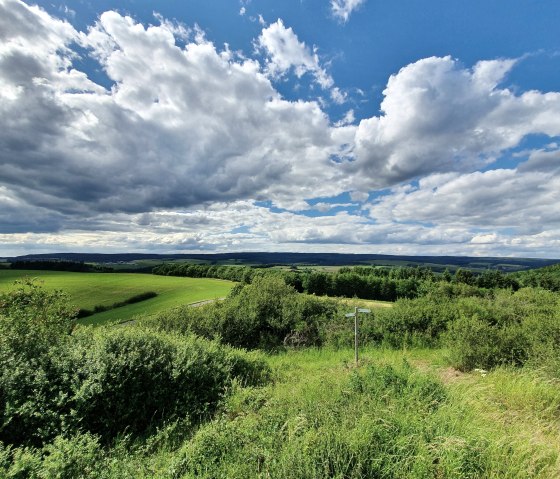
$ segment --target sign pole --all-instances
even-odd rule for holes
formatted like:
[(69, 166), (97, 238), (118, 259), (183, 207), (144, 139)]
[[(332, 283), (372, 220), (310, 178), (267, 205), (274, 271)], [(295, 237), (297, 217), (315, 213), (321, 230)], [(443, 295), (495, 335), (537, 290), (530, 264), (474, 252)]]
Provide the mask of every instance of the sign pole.
[(371, 309), (361, 308), (355, 307), (354, 312), (345, 314), (345, 317), (349, 318), (352, 317), (354, 318), (354, 329), (355, 363), (357, 367), (359, 358), (358, 353), (358, 313), (371, 313)]
[(355, 307), (354, 318), (354, 323), (355, 349), (355, 361), (356, 367), (358, 364), (358, 309), (359, 308)]

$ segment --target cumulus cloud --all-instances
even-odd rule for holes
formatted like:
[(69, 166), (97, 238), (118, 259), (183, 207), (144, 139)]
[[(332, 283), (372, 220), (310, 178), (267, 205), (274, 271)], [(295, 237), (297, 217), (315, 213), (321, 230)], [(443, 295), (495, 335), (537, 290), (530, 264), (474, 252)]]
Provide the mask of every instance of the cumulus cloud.
[(560, 135), (560, 93), (542, 93), (532, 90), (519, 95), (506, 88), (500, 88), (499, 84), (515, 62), (511, 60), (480, 61), (470, 70), (450, 57), (433, 57), (418, 61), (403, 68), (389, 79), (381, 106), (382, 116), (361, 120), (355, 136), (356, 162), (351, 166), (360, 173), (366, 187), (375, 188), (391, 185), (435, 172), (466, 171), (480, 168), (494, 161), (503, 151), (517, 146), (524, 136), (538, 133), (553, 136)]
[[(312, 51), (304, 42), (300, 42), (297, 36), (291, 28), (286, 28), (282, 20), (278, 20), (263, 30), (257, 41), (258, 48), (264, 51), (268, 57), (267, 64), (267, 70), (272, 77), (281, 76), (292, 69), (297, 77), (302, 77), (305, 73), (309, 73), (313, 75), (316, 81), (324, 90), (333, 87), (334, 82), (330, 75), (321, 67), (318, 55), (315, 50)], [(337, 89), (334, 94), (337, 98), (341, 97), (342, 93)]]
[(164, 211), (136, 214), (104, 214), (89, 221), (89, 230), (80, 222), (78, 230), (66, 229), (63, 235), (52, 233), (22, 233), (0, 234), (4, 254), (22, 254), (34, 251), (95, 251), (122, 252), (124, 244), (131, 250), (140, 252), (225, 251), (259, 251), (267, 250), (284, 251), (352, 252), (398, 254), (441, 254), (444, 249), (446, 254), (500, 255), (506, 254), (550, 256), (551, 249), (560, 247), (560, 228), (552, 227), (541, 233), (521, 233), (514, 236), (498, 233), (474, 231), (464, 226), (433, 225), (429, 226), (416, 223), (381, 221), (372, 222), (369, 218), (344, 212), (329, 216), (311, 217), (286, 211), (278, 213), (246, 201), (230, 203), (216, 203), (203, 207), (179, 211)]
[[(16, 0), (0, 0), (0, 240), (4, 251), (108, 250), (246, 250), (341, 251), (372, 252), (411, 254), (441, 254), (443, 244), (447, 254), (531, 254), (550, 256), (550, 251), (560, 251), (559, 196), (560, 151), (553, 138), (546, 147), (515, 153), (518, 167), (492, 170), (493, 162), (532, 134), (560, 136), (560, 93), (531, 91), (516, 93), (503, 85), (515, 60), (482, 61), (469, 69), (450, 57), (422, 59), (403, 68), (389, 78), (379, 116), (362, 119), (356, 127), (353, 109), (334, 125), (318, 102), (285, 100), (270, 80), (291, 70), (298, 76), (308, 74), (336, 100), (345, 100), (313, 51), (279, 20), (263, 30), (256, 43), (268, 59), (265, 64), (209, 42), (200, 28), (183, 26), (156, 16), (156, 25), (144, 25), (116, 12), (105, 12), (85, 33), (37, 8)], [(106, 90), (76, 68), (77, 44), (101, 64), (110, 85)], [(353, 203), (375, 198), (360, 212), (338, 212), (341, 207), (359, 206), (325, 201), (347, 191)], [(309, 218), (309, 199), (323, 198), (314, 210), (330, 214)], [(263, 201), (281, 209), (260, 207)], [(388, 188), (381, 196), (373, 190)]]
[[(293, 202), (293, 192), (297, 187), (303, 196), (331, 192), (337, 172), (329, 157), (339, 152), (340, 132), (332, 130), (328, 118), (316, 102), (283, 101), (255, 61), (236, 57), (227, 49), (220, 51), (199, 33), (182, 48), (177, 45), (175, 37), (189, 32), (167, 22), (146, 27), (115, 12), (105, 12), (86, 34), (36, 8), (14, 0), (5, 0), (0, 4), (3, 41), (0, 54), (0, 76), (2, 80), (0, 112), (0, 181), (10, 186), (13, 195), (56, 211), (84, 216), (105, 211), (141, 212), (153, 209), (182, 207), (211, 201), (262, 198)], [(72, 68), (71, 42), (80, 42), (100, 62), (112, 84), (110, 92), (90, 81), (85, 74)]]
[(365, 0), (331, 0), (331, 11), (334, 17), (345, 23), (347, 22), (352, 12), (358, 8), (365, 3)]
[(465, 227), (474, 231), (481, 228), (512, 232), (519, 234), (536, 234), (552, 228), (560, 228), (560, 220), (557, 211), (560, 200), (560, 178), (549, 171), (526, 169), (531, 160), (515, 169), (501, 169), (463, 174), (454, 173), (429, 175), (418, 182), (418, 186), (408, 185), (393, 189), (390, 194), (382, 197), (369, 206), (369, 215), (379, 221), (390, 223), (416, 222), (444, 227)]

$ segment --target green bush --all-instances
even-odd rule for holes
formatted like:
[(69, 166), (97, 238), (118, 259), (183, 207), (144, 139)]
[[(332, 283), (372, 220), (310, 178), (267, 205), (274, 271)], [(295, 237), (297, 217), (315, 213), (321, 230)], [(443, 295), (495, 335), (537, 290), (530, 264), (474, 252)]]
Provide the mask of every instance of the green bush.
[(0, 442), (0, 477), (8, 479), (40, 479), (39, 475), (41, 468), (41, 458), (40, 451), (32, 447), (28, 447), (12, 449), (11, 447), (4, 447)]
[[(61, 433), (71, 435), (81, 431), (98, 434), (106, 441), (122, 433), (139, 433), (172, 418), (190, 416), (196, 420), (211, 413), (233, 380), (248, 384), (259, 384), (268, 380), (269, 368), (257, 353), (250, 354), (191, 336), (182, 336), (135, 328), (78, 329), (71, 335), (71, 316), (60, 295), (45, 292), (34, 285), (26, 285), (22, 290), (1, 297), (0, 326), (3, 333), (0, 338), (0, 440), (7, 444), (41, 446)], [(44, 331), (43, 338), (36, 331)]]
[(293, 287), (286, 285), (282, 278), (273, 275), (257, 276), (253, 278), (253, 284), (235, 287), (226, 301), (195, 308), (187, 307), (163, 313), (153, 320), (146, 320), (143, 324), (156, 330), (178, 332), (182, 334), (194, 333), (210, 339), (219, 338), (222, 342), (236, 347), (271, 350), (283, 348), (287, 346), (320, 346), (324, 340), (324, 324), (335, 314), (336, 306), (333, 302), (298, 294)]
[(90, 333), (76, 339), (76, 345), (81, 346), (74, 348), (74, 365), (72, 401), (75, 414), (79, 421), (78, 425), (85, 429), (106, 437), (113, 437), (120, 432), (127, 431), (136, 433), (146, 429), (152, 422), (157, 423), (169, 412), (170, 398), (177, 393), (173, 388), (173, 364), (176, 347), (172, 342), (153, 333), (148, 334), (123, 328), (119, 330), (104, 330), (94, 336)]
[[(381, 345), (393, 348), (416, 346), (423, 347), (433, 347), (439, 345), (442, 333), (446, 331), (448, 326), (457, 316), (453, 301), (443, 298), (436, 300), (432, 298), (423, 297), (415, 299), (402, 299), (395, 302), (392, 308), (376, 308), (369, 314), (359, 315), (360, 342), (364, 344)], [(339, 319), (325, 324), (324, 334), (326, 343), (335, 347), (352, 347), (354, 339), (354, 326), (352, 321), (345, 319), (343, 313), (339, 312), (336, 317)]]
[(141, 329), (123, 328), (119, 330), (106, 329), (92, 336), (85, 334), (81, 341), (83, 349), (75, 348), (74, 365), (73, 413), (78, 420), (76, 426), (98, 434), (105, 438), (111, 438), (122, 432), (137, 433), (177, 417), (189, 416), (196, 420), (211, 413), (234, 379), (246, 384), (259, 384), (268, 380), (268, 366), (257, 353), (251, 355), (191, 336), (183, 337)]
[(47, 445), (43, 450), (44, 457), (39, 474), (40, 479), (83, 479), (95, 477), (99, 477), (103, 469), (103, 453), (98, 438), (88, 433), (84, 434), (78, 434), (70, 438), (58, 437), (52, 443)]
[(494, 298), (463, 298), (455, 304), (460, 318), (452, 323), (446, 338), (446, 343), (450, 350), (451, 359), (455, 366), (463, 370), (470, 370), (476, 368), (491, 368), (501, 365), (521, 366), (529, 361), (533, 364), (553, 364), (560, 356), (560, 301), (556, 294), (539, 289), (525, 288), (514, 293), (505, 291), (497, 292)]
[(70, 344), (75, 309), (69, 306), (65, 297), (60, 291), (49, 292), (42, 289), (34, 281), (24, 280), (15, 291), (0, 295), (0, 441), (16, 444), (27, 443), (40, 445), (45, 437), (52, 437), (64, 428), (63, 418), (68, 412), (68, 376), (61, 374), (60, 365)]

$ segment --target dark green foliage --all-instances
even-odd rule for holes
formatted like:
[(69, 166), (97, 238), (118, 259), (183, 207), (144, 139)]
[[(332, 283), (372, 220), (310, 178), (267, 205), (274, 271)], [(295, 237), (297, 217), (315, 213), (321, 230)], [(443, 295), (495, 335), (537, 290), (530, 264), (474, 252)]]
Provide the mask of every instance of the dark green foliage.
[(437, 282), (425, 282), (420, 285), (418, 293), (420, 297), (427, 297), (437, 302), (441, 298), (445, 298), (450, 299), (464, 297), (492, 297), (493, 293), (493, 289), (488, 289), (462, 283), (454, 282), (441, 281)]
[(427, 268), (407, 268), (345, 267), (336, 273), (331, 273), (313, 270), (295, 271), (276, 270), (268, 271), (246, 267), (206, 265), (182, 263), (165, 263), (153, 269), (153, 274), (196, 277), (210, 277), (248, 283), (265, 276), (281, 277), (287, 285), (293, 287), (296, 291), (321, 296), (356, 297), (367, 299), (394, 301), (399, 298), (412, 298), (417, 296), (419, 287), (422, 282), (434, 280), (435, 276), (432, 271)]
[(315, 270), (282, 270), (264, 271), (246, 267), (180, 263), (165, 263), (153, 269), (153, 274), (199, 277), (211, 277), (249, 283), (256, 277), (271, 275), (283, 278), (286, 283), (298, 291), (319, 296), (330, 296), (389, 301), (405, 298), (415, 298), (426, 294), (435, 288), (440, 281), (452, 284), (447, 293), (457, 296), (470, 295), (484, 295), (488, 291), (496, 288), (518, 290), (520, 285), (537, 286), (560, 291), (560, 268), (551, 267), (515, 275), (505, 274), (498, 270), (489, 269), (480, 274), (467, 269), (458, 268), (453, 276), (447, 269), (439, 277), (428, 267), (368, 267), (364, 266), (344, 267), (334, 273)]
[(197, 308), (186, 308), (164, 313), (154, 320), (145, 321), (148, 327), (166, 331), (174, 331), (182, 333), (193, 333), (209, 338), (220, 338), (222, 342), (238, 347), (253, 349), (260, 348), (269, 350), (291, 346), (320, 346), (323, 342), (323, 325), (335, 315), (337, 308), (334, 302), (320, 300), (299, 294), (279, 277), (274, 275), (267, 275), (254, 278), (252, 284), (234, 288), (226, 301)]
[(513, 274), (512, 277), (516, 279), (522, 286), (531, 287), (538, 287), (552, 291), (560, 292), (560, 264)]
[(525, 364), (530, 358), (534, 363), (538, 360), (544, 364), (560, 356), (560, 303), (557, 295), (543, 290), (526, 288), (514, 293), (504, 291), (496, 293), (494, 298), (461, 298), (455, 305), (459, 317), (450, 327), (447, 336), (447, 343), (451, 350), (452, 360), (457, 367), (466, 370), (477, 368), (490, 368), (505, 364), (517, 366)]
[(76, 313), (76, 309), (68, 305), (67, 297), (60, 291), (50, 292), (42, 289), (34, 280), (25, 280), (16, 282), (18, 288), (12, 292), (0, 294), (0, 342), (3, 351), (30, 360), (38, 358), (52, 347), (64, 341), (71, 331)]
[(175, 417), (189, 416), (196, 420), (211, 413), (233, 379), (255, 385), (268, 379), (268, 366), (258, 357), (197, 338), (179, 336), (132, 328), (90, 330), (82, 329), (71, 335), (72, 310), (67, 308), (63, 297), (58, 293), (47, 293), (33, 284), (27, 284), (15, 292), (0, 297), (0, 440), (7, 444), (40, 446), (61, 433), (70, 434), (80, 431), (94, 432), (107, 441), (121, 433), (138, 433)]
[[(421, 347), (435, 347), (440, 345), (442, 333), (447, 332), (448, 325), (457, 318), (454, 302), (444, 297), (438, 299), (423, 297), (415, 299), (403, 299), (395, 302), (392, 308), (376, 308), (369, 314), (359, 315), (360, 344), (371, 344), (396, 348), (416, 346)], [(354, 340), (354, 322), (342, 319), (343, 314), (339, 314), (339, 318), (325, 325), (325, 335), (327, 343), (336, 347), (352, 347)]]
[(73, 361), (77, 365), (74, 377), (72, 404), (76, 415), (80, 420), (81, 426), (87, 430), (109, 438), (125, 430), (136, 433), (146, 429), (152, 422), (157, 423), (167, 414), (173, 414), (174, 410), (169, 410), (170, 398), (174, 393), (173, 366), (175, 349), (173, 343), (156, 335), (123, 329), (116, 331), (106, 330), (94, 336), (88, 334), (82, 338), (76, 338)]
[(119, 330), (106, 330), (93, 336), (87, 334), (82, 338), (76, 338), (83, 348), (74, 357), (75, 363), (81, 366), (76, 372), (74, 388), (73, 403), (75, 414), (80, 420), (80, 427), (109, 439), (123, 431), (138, 433), (171, 418), (188, 415), (196, 419), (211, 413), (230, 382), (235, 378), (250, 384), (259, 384), (267, 379), (267, 366), (258, 358), (252, 358), (241, 352), (192, 337), (181, 338), (146, 330), (123, 328)]
[(190, 277), (199, 278), (215, 278), (246, 283), (250, 283), (257, 272), (253, 269), (248, 267), (234, 266), (220, 266), (204, 264), (178, 263), (164, 263), (153, 268), (152, 273), (157, 275)]
[(0, 440), (16, 443), (27, 442), (39, 444), (43, 437), (50, 437), (63, 428), (62, 421), (59, 411), (66, 409), (68, 384), (66, 378), (60, 374), (59, 366), (68, 348), (75, 310), (67, 305), (65, 296), (59, 292), (47, 292), (31, 281), (23, 281), (18, 289), (10, 293), (0, 295)]
[(148, 291), (134, 296), (123, 301), (116, 302), (111, 305), (96, 305), (93, 310), (83, 309), (79, 309), (77, 316), (79, 318), (90, 316), (94, 314), (110, 310), (128, 305), (133, 304), (147, 300), (156, 297), (157, 293), (152, 291)]
[(393, 307), (377, 310), (373, 316), (369, 315), (363, 318), (364, 323), (362, 327), (363, 335), (365, 341), (397, 348), (408, 346), (435, 347), (439, 345), (441, 334), (447, 330), (448, 325), (456, 319), (457, 315), (453, 302), (443, 298), (436, 300), (429, 298), (418, 298), (413, 300), (405, 299), (397, 301)]
[(67, 271), (74, 272), (112, 272), (114, 268), (94, 264), (90, 264), (82, 262), (63, 260), (36, 260), (30, 261), (18, 260), (10, 264), (10, 269), (29, 270)]

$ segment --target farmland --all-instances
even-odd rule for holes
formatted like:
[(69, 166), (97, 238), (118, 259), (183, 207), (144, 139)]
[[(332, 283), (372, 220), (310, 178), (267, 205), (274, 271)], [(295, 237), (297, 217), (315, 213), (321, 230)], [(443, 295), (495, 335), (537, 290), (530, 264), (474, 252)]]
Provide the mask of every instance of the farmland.
[(128, 320), (139, 314), (147, 315), (180, 305), (225, 297), (234, 284), (225, 280), (166, 277), (127, 273), (72, 273), (53, 271), (25, 271), (0, 269), (0, 292), (12, 290), (16, 280), (24, 277), (35, 278), (48, 290), (61, 290), (68, 294), (71, 302), (78, 308), (92, 310), (97, 306), (109, 307), (115, 303), (122, 302), (142, 293), (154, 292), (158, 295), (147, 300), (98, 313), (79, 320), (83, 324), (101, 324), (115, 321), (119, 322)]

